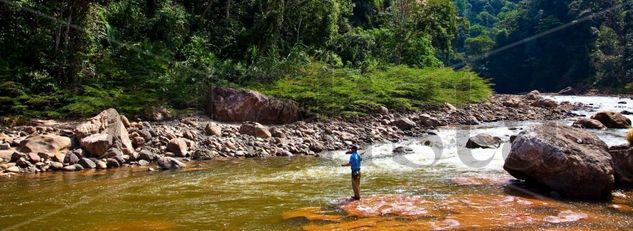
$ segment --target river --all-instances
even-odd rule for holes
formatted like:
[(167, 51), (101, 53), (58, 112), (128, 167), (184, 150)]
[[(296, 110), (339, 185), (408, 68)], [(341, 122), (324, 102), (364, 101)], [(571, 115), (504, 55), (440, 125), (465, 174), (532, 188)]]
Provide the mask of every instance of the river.
[[(524, 190), (509, 181), (510, 177), (502, 168), (505, 155), (510, 150), (509, 138), (536, 121), (521, 122), (502, 122), (473, 126), (461, 126), (445, 127), (426, 137), (413, 138), (394, 144), (379, 144), (363, 148), (363, 166), (362, 195), (383, 203), (398, 195), (417, 198), (441, 206), (437, 213), (421, 217), (378, 216), (361, 218), (347, 217), (338, 205), (351, 195), (349, 169), (339, 166), (348, 158), (341, 152), (324, 153), (319, 157), (297, 157), (194, 162), (184, 171), (147, 172), (145, 168), (123, 168), (104, 171), (84, 171), (15, 176), (0, 180), (0, 229), (5, 230), (258, 230), (345, 229), (356, 227), (371, 229), (417, 230), (432, 227), (450, 227), (460, 229), (506, 229), (537, 228), (561, 230), (594, 230), (633, 229), (632, 212), (625, 210), (633, 206), (632, 191), (618, 191), (615, 202), (584, 202), (551, 200), (552, 194), (545, 192), (535, 194)], [(592, 103), (596, 110), (608, 108), (633, 111), (633, 100), (607, 97), (547, 96), (559, 101)], [(485, 133), (503, 138), (504, 143), (499, 149), (483, 150), (469, 150), (462, 148), (469, 136)], [(612, 129), (596, 133), (610, 145), (623, 144), (626, 130)], [(555, 216), (564, 210), (589, 215), (584, 219), (558, 222), (542, 216)], [(544, 201), (548, 206), (517, 208), (527, 203), (504, 202), (509, 196)], [(311, 210), (313, 214), (334, 216), (329, 222), (292, 215)], [(413, 152), (405, 155), (392, 155), (392, 149), (398, 146), (408, 146)], [(469, 202), (468, 207), (454, 205), (451, 201)], [(416, 209), (414, 201), (409, 207), (397, 208), (401, 210)], [(448, 221), (456, 221), (451, 226), (441, 225)], [(591, 111), (579, 111), (578, 114), (589, 115)], [(616, 202), (620, 209), (614, 209)], [(622, 100), (628, 104), (618, 104)]]

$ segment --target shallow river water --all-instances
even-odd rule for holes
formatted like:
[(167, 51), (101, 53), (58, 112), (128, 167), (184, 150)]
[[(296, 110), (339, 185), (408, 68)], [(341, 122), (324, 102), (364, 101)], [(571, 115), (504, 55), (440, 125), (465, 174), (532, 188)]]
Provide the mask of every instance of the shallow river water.
[[(365, 229), (422, 230), (431, 228), (500, 230), (534, 228), (558, 230), (594, 230), (633, 229), (633, 193), (629, 191), (617, 191), (613, 202), (583, 202), (551, 200), (552, 193), (527, 191), (518, 183), (510, 181), (511, 177), (502, 168), (505, 154), (509, 151), (510, 135), (517, 134), (525, 127), (538, 121), (525, 122), (504, 122), (474, 126), (460, 126), (441, 128), (434, 135), (406, 140), (396, 144), (381, 144), (364, 147), (362, 193), (369, 201), (348, 211), (339, 207), (351, 193), (349, 168), (339, 167), (348, 158), (341, 152), (324, 153), (320, 158), (300, 157), (194, 162), (184, 171), (147, 172), (145, 168), (123, 168), (114, 170), (71, 172), (17, 176), (0, 180), (0, 230), (298, 230)], [(593, 103), (596, 109), (609, 108), (632, 111), (633, 100), (608, 97), (557, 97), (556, 100), (589, 103)], [(479, 133), (486, 133), (503, 138), (504, 144), (499, 149), (485, 150), (468, 150), (463, 148), (468, 138)], [(626, 130), (609, 130), (596, 133), (610, 145), (623, 144)], [(413, 153), (405, 155), (392, 155), (392, 149), (398, 146), (409, 146)], [(361, 216), (346, 216), (353, 211), (360, 212)], [(415, 216), (403, 215), (398, 213), (417, 212)], [(420, 217), (422, 209), (429, 210)], [(625, 100), (628, 104), (616, 104)]]

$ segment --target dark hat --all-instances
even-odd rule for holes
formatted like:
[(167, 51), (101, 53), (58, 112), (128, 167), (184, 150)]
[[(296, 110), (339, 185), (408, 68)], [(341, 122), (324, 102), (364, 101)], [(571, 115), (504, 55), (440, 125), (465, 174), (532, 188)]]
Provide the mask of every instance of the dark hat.
[(358, 150), (359, 146), (358, 148), (358, 145), (354, 144), (350, 145), (347, 147), (350, 149)]

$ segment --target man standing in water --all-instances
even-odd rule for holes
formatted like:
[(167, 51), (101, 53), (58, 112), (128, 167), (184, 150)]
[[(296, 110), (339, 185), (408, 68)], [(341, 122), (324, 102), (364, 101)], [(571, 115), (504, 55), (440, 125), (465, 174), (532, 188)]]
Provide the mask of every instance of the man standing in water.
[(344, 167), (351, 166), (352, 176), (352, 187), (354, 192), (354, 196), (352, 198), (355, 200), (360, 200), (360, 186), (361, 172), (360, 174), (361, 164), (362, 159), (358, 151), (358, 146), (354, 145), (351, 145), (346, 153), (347, 154), (351, 154), (350, 158), (348, 163), (341, 165)]

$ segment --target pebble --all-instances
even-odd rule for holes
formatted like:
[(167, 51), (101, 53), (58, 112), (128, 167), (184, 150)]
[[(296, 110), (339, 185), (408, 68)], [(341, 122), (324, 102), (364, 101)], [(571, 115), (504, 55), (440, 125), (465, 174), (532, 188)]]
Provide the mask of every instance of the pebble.
[(85, 169), (94, 169), (98, 166), (93, 161), (87, 158), (82, 158), (79, 162), (78, 164), (82, 166)]
[(108, 168), (119, 168), (121, 166), (120, 162), (113, 158), (108, 158), (106, 162)]
[(65, 167), (64, 166), (62, 163), (58, 162), (53, 162), (50, 164), (51, 168), (51, 169), (56, 170), (61, 170)]
[(106, 169), (108, 168), (107, 163), (102, 160), (98, 160), (94, 163), (96, 164), (96, 168), (99, 169)]
[(16, 166), (13, 166), (8, 168), (4, 171), (8, 172), (13, 173), (18, 173), (20, 172), (20, 168)]
[(69, 165), (62, 168), (64, 169), (62, 170), (67, 171), (75, 171), (77, 170), (75, 165)]
[(0, 150), (9, 150), (11, 147), (11, 145), (7, 143), (1, 143), (0, 146)]
[(149, 162), (145, 160), (139, 160), (138, 162), (139, 166), (144, 166), (149, 165)]

